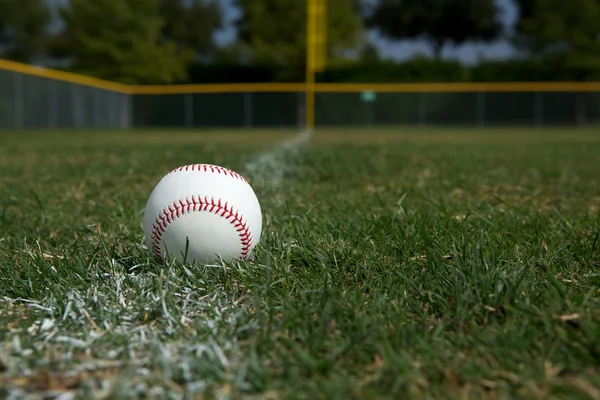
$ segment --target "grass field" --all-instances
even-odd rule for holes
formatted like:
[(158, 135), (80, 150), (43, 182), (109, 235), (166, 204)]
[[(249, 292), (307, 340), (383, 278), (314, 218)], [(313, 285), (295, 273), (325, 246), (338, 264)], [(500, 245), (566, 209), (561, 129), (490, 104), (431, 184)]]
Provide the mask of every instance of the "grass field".
[[(0, 132), (0, 384), (4, 398), (87, 398), (244, 398), (355, 399), (600, 398), (600, 132), (589, 130), (390, 130), (318, 132), (309, 143), (281, 151), (278, 143), (295, 135), (292, 131), (194, 132)], [(168, 170), (187, 163), (214, 163), (234, 169), (249, 178), (263, 207), (263, 234), (253, 261), (193, 268), (157, 264), (143, 246), (142, 212), (151, 189)]]

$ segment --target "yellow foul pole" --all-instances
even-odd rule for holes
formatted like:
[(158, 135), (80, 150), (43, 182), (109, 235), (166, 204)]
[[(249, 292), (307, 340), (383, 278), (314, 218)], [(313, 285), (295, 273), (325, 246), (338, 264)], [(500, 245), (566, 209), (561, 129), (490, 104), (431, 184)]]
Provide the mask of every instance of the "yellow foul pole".
[(305, 96), (306, 101), (305, 108), (305, 124), (306, 128), (312, 130), (315, 122), (315, 72), (324, 70), (326, 62), (326, 7), (325, 0), (307, 0), (307, 21), (306, 54), (306, 72), (305, 85), (306, 83)]

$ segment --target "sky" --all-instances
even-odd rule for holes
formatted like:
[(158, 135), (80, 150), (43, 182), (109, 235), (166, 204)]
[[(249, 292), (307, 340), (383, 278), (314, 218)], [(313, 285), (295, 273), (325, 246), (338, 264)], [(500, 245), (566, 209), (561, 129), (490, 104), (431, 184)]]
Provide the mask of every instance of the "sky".
[[(472, 64), (481, 59), (505, 59), (514, 55), (514, 49), (505, 39), (489, 44), (467, 44), (455, 48), (448, 46), (444, 50), (442, 56), (449, 59), (456, 59), (466, 64)], [(431, 54), (429, 47), (424, 42), (414, 41), (405, 41), (401, 42), (386, 40), (374, 32), (370, 32), (369, 37), (378, 49), (382, 57), (400, 60), (405, 60), (417, 54)], [(218, 42), (224, 44), (231, 42), (235, 37), (235, 32), (231, 24), (239, 12), (232, 6), (232, 0), (220, 0), (222, 4), (225, 20), (225, 28), (216, 33), (215, 37)], [(501, 12), (501, 19), (509, 31), (518, 15), (518, 9), (511, 0), (496, 0)], [(67, 0), (46, 0), (52, 3), (63, 3)]]
[[(444, 50), (442, 55), (444, 58), (457, 59), (466, 64), (472, 64), (481, 59), (505, 59), (514, 56), (514, 50), (510, 44), (505, 40), (501, 40), (494, 43), (488, 44), (468, 44), (455, 48), (449, 46)], [(378, 49), (382, 57), (400, 60), (408, 59), (417, 54), (427, 54), (431, 55), (430, 49), (425, 42), (413, 41), (406, 41), (402, 42), (386, 40), (375, 32), (370, 32), (369, 37)], [(227, 27), (216, 34), (216, 40), (220, 43), (227, 43), (234, 39), (235, 35), (235, 31), (230, 25), (231, 21), (235, 19), (238, 13), (236, 9), (232, 6), (232, 0), (220, 0), (222, 1)], [(513, 25), (518, 15), (518, 9), (511, 0), (495, 0), (501, 10), (501, 20), (509, 30)]]
[[(444, 50), (442, 55), (446, 58), (457, 59), (467, 64), (472, 64), (481, 59), (505, 59), (514, 56), (515, 52), (512, 46), (505, 40), (501, 40), (491, 44), (469, 44), (461, 46), (457, 48), (448, 48)], [(403, 59), (409, 58), (416, 53), (422, 53), (431, 54), (430, 50), (425, 43), (406, 42), (402, 43), (393, 42), (383, 39), (372, 33), (371, 38), (378, 48), (382, 56), (386, 58)], [(501, 10), (501, 19), (505, 26), (510, 30), (514, 24), (518, 16), (518, 9), (511, 0), (495, 0)]]

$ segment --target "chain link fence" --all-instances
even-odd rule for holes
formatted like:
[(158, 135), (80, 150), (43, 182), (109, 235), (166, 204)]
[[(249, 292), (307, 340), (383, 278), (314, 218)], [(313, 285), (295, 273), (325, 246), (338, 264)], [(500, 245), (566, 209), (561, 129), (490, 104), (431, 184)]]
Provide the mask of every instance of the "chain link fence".
[(294, 127), (304, 124), (304, 94), (300, 92), (249, 93), (216, 93), (194, 94), (138, 95), (133, 96), (133, 125), (137, 127), (229, 127), (233, 128), (274, 127)]
[(65, 129), (69, 128), (82, 129), (103, 129), (126, 128), (131, 127), (131, 96), (123, 93), (47, 78), (8, 71), (0, 70), (0, 128), (7, 129)]
[(447, 125), (481, 127), (492, 126), (517, 126), (534, 127), (557, 126), (596, 125), (600, 122), (600, 93), (554, 92), (474, 92), (470, 93), (384, 93), (376, 94), (368, 101), (354, 93), (322, 93), (317, 96), (316, 120), (320, 126), (379, 126), (392, 125), (433, 126)]
[[(315, 101), (315, 115), (316, 125), (326, 127), (415, 126), (444, 126), (449, 125), (473, 127), (514, 126), (534, 127), (598, 125), (600, 121), (600, 92), (484, 92), (460, 93), (370, 93), (366, 96), (362, 93), (336, 93), (317, 93)], [(304, 112), (304, 93), (241, 93), (162, 95), (143, 95), (133, 96), (133, 126), (148, 127), (162, 126), (169, 127), (238, 127), (242, 128), (263, 127), (293, 127), (302, 125)]]
[[(0, 69), (0, 128), (9, 129), (43, 128), (58, 129), (74, 128), (78, 129), (152, 127), (177, 127), (188, 128), (211, 127), (246, 128), (279, 127), (298, 127), (304, 124), (304, 93), (300, 91), (166, 94), (132, 94)], [(550, 126), (587, 126), (600, 124), (600, 92), (553, 91), (545, 91), (409, 92), (332, 91), (316, 93), (316, 125), (324, 127), (416, 126), (460, 126), (469, 127), (506, 126), (541, 127)]]

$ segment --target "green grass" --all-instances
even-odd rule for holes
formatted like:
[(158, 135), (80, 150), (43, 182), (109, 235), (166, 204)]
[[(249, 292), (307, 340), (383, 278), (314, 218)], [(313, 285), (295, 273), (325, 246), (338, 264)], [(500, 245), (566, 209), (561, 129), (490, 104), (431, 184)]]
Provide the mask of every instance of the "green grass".
[[(287, 153), (275, 153), (280, 182), (249, 174), (245, 165), (294, 132), (16, 132), (0, 134), (0, 383), (5, 396), (43, 398), (66, 392), (78, 398), (292, 398), (313, 399), (444, 398), (599, 398), (600, 386), (600, 133), (592, 131), (462, 130), (321, 131), (309, 144)], [(188, 163), (215, 163), (237, 170), (251, 180), (264, 211), (263, 235), (253, 261), (201, 267), (156, 264), (143, 246), (142, 211), (153, 187), (169, 169)]]

